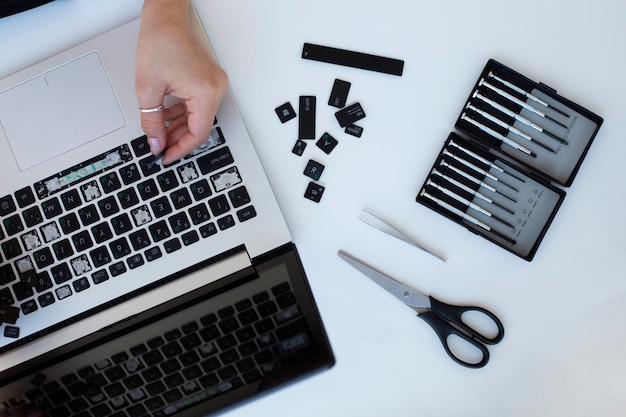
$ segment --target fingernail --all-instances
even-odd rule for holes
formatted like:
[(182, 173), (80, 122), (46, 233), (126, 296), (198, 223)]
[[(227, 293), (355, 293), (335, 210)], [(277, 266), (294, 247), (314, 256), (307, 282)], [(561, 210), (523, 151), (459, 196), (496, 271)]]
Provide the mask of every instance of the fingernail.
[(156, 155), (160, 153), (160, 141), (156, 138), (148, 138), (147, 140), (150, 147), (151, 154), (152, 153)]

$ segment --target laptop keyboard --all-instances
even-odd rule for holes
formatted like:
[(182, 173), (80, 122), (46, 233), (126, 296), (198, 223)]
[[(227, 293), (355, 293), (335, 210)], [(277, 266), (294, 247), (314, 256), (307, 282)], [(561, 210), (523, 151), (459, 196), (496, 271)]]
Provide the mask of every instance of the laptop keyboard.
[(4, 323), (2, 338), (19, 339), (19, 316), (34, 316), (45, 313), (46, 307), (87, 291), (110, 279), (142, 266), (257, 216), (256, 212), (217, 120), (209, 140), (186, 158), (166, 167), (155, 163), (144, 136), (67, 169), (10, 195), (0, 196), (0, 242), (0, 324)]
[(115, 417), (165, 416), (174, 414), (202, 402), (212, 400), (245, 385), (254, 384), (254, 393), (263, 389), (264, 380), (280, 369), (315, 355), (319, 350), (289, 283), (284, 282), (215, 311), (206, 308), (212, 301), (203, 301), (199, 307), (204, 314), (190, 315), (199, 319), (187, 321), (171, 328), (165, 327), (159, 322), (153, 323), (141, 342), (136, 340), (137, 334), (132, 332), (119, 342), (130, 347), (105, 357), (94, 358), (92, 351), (84, 354), (96, 360), (86, 366), (72, 369), (72, 363), (81, 362), (81, 357), (77, 356), (55, 367), (63, 370), (58, 379), (48, 379), (45, 370), (32, 377), (33, 388), (12, 402), (13, 407), (25, 402), (44, 410), (51, 417), (71, 416), (92, 417), (108, 416)]

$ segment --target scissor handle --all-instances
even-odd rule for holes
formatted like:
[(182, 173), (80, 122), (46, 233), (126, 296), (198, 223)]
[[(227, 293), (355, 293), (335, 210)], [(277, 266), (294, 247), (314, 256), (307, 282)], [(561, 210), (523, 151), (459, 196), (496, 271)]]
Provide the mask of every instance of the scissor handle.
[[(504, 335), (504, 328), (500, 320), (492, 313), (484, 308), (473, 306), (456, 306), (447, 304), (440, 301), (431, 296), (431, 310), (418, 315), (435, 330), (445, 350), (450, 357), (458, 363), (464, 366), (472, 368), (480, 368), (487, 364), (489, 357), (489, 352), (484, 344), (495, 344), (500, 342)], [(465, 323), (462, 318), (463, 314), (472, 311), (477, 311), (489, 317), (496, 325), (498, 329), (498, 333), (492, 338), (487, 337)], [(481, 351), (482, 357), (479, 362), (468, 362), (458, 357), (453, 353), (448, 344), (448, 336), (456, 335), (463, 339)]]

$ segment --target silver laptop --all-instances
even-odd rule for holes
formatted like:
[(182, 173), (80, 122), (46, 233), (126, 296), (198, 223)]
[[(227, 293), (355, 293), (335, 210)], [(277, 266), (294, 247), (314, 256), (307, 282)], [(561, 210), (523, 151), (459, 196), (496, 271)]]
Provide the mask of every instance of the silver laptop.
[[(134, 84), (134, 56), (140, 21), (133, 21), (0, 81), (0, 404), (42, 407), (50, 416), (79, 416), (204, 415), (334, 364), (332, 352), (290, 233), (232, 96), (227, 93), (216, 116), (210, 139), (189, 156), (167, 167), (154, 164), (141, 129)], [(207, 39), (194, 10), (192, 18), (197, 33)]]

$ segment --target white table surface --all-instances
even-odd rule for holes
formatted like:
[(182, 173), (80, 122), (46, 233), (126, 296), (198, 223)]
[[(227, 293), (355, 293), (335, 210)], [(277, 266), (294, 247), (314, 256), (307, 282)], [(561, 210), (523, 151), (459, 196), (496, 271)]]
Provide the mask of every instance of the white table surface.
[[(623, 164), (626, 153), (626, 141), (621, 125), (626, 118), (624, 70), (626, 63), (626, 3), (620, 1), (542, 0), (517, 1), (487, 0), (445, 0), (430, 2), (407, 0), (368, 1), (198, 0), (197, 4), (218, 58), (230, 76), (231, 86), (265, 166), (298, 247), (338, 361), (333, 369), (228, 412), (227, 416), (550, 416), (623, 416), (626, 412), (626, 326), (626, 209)], [(415, 197), (482, 67), (492, 57), (534, 80), (548, 84), (564, 96), (603, 116), (605, 121), (534, 260), (529, 264), (415, 202)], [(447, 302), (477, 304), (489, 308), (503, 320), (507, 336), (491, 350), (491, 361), (485, 368), (471, 371), (449, 360), (428, 324), (335, 256), (343, 248), (390, 274)], [(139, 15), (141, 0), (58, 0), (35, 11), (0, 20), (0, 77)], [(297, 108), (299, 95), (318, 96), (318, 134), (327, 130), (341, 142), (329, 156), (310, 144), (303, 158), (290, 154), (297, 135), (297, 120), (281, 125), (273, 109), (288, 100)], [(406, 67), (402, 78), (302, 60), (300, 55), (304, 41), (404, 59)], [(363, 138), (357, 139), (341, 133), (326, 102), (335, 77), (352, 82), (349, 101), (361, 101), (366, 113)], [(357, 219), (362, 207), (373, 209), (447, 257), (446, 263), (368, 227)], [(308, 181), (301, 173), (309, 157), (327, 165), (321, 180), (327, 191), (318, 205), (302, 197)]]

